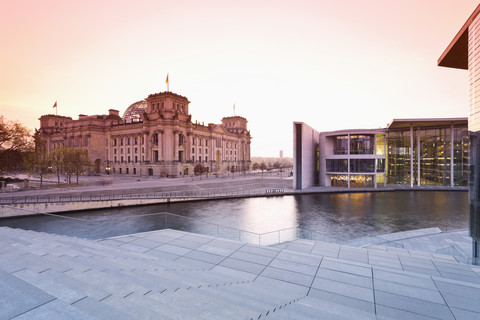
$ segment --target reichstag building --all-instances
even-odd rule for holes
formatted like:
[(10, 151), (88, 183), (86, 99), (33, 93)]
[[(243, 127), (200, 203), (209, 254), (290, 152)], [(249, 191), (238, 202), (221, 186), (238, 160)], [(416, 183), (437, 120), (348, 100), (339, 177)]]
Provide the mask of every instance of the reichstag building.
[(193, 174), (195, 166), (199, 166), (206, 172), (212, 173), (225, 172), (236, 172), (249, 170), (251, 136), (247, 126), (247, 119), (239, 116), (224, 117), (220, 124), (192, 122), (189, 110), (189, 100), (185, 97), (168, 91), (149, 95), (145, 100), (136, 102), (129, 106), (121, 118), (118, 110), (110, 109), (108, 114), (100, 115), (80, 115), (76, 121), (69, 117), (48, 114), (41, 116), (39, 133), (46, 143), (46, 151), (50, 151), (59, 146), (87, 149), (92, 165), (91, 171), (98, 173), (107, 173), (129, 175), (145, 175), (165, 177), (179, 177)]

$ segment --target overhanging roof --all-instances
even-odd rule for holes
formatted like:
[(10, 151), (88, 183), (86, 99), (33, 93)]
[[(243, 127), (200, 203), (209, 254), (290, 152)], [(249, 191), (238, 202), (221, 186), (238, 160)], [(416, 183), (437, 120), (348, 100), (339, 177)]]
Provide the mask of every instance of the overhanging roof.
[(453, 125), (463, 125), (468, 126), (468, 117), (463, 117), (461, 118), (428, 118), (406, 119), (393, 119), (391, 123), (387, 125), (387, 129), (391, 130), (392, 129), (397, 129), (408, 128), (412, 125), (415, 127), (441, 127)]
[(480, 4), (474, 11), (457, 34), (445, 50), (440, 57), (437, 62), (438, 66), (448, 67), (468, 70), (468, 29), (471, 24), (476, 17), (480, 12)]

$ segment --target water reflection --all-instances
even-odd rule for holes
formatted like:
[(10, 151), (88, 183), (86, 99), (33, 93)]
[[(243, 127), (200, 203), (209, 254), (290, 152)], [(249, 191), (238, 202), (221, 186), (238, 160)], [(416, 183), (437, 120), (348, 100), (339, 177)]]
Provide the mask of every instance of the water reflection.
[[(206, 233), (214, 235), (219, 232), (223, 234), (232, 234), (232, 239), (236, 231), (228, 228), (241, 229), (255, 233), (263, 233), (282, 229), (298, 227), (312, 230), (333, 237), (344, 239), (352, 239), (368, 235), (379, 234), (422, 228), (433, 227), (459, 229), (468, 227), (468, 192), (380, 192), (374, 193), (311, 194), (304, 195), (191, 202), (124, 208), (117, 208), (69, 213), (68, 217), (90, 220), (88, 223), (57, 218), (31, 217), (0, 219), (0, 225), (92, 238), (99, 238), (160, 229), (166, 225), (165, 217), (152, 213), (169, 212), (196, 219), (194, 221), (188, 220), (169, 221), (169, 226), (176, 226), (183, 230)], [(213, 223), (227, 228), (214, 227)], [(257, 236), (253, 234), (244, 236)]]

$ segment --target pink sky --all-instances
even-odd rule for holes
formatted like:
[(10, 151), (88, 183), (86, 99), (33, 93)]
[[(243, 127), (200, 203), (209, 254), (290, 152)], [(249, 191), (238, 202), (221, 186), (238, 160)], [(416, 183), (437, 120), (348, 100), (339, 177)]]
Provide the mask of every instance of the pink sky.
[(43, 114), (54, 113), (53, 104), (58, 100), (58, 114), (76, 118), (81, 114), (103, 114), (113, 107), (122, 113), (131, 103), (145, 98), (150, 94), (166, 90), (165, 77), (169, 73), (171, 91), (188, 97), (193, 121), (220, 123), (222, 116), (231, 116), (236, 104), (236, 114), (246, 117), (253, 137), (252, 156), (277, 156), (281, 149), (287, 157), (292, 155), (292, 121), (303, 121), (320, 131), (354, 128), (382, 128), (394, 118), (432, 117), (464, 117), (468, 111), (467, 72), (437, 67), (436, 61), (479, 2), (471, 0), (416, 0), (388, 1), (384, 0), (250, 1), (141, 1), (5, 0), (0, 3), (0, 111), (7, 119), (20, 121), (32, 129), (39, 126), (38, 118)]

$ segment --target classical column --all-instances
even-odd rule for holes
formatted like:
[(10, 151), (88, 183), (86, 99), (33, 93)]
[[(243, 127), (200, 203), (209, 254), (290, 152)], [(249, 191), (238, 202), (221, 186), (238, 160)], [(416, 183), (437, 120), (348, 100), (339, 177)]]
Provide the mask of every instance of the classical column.
[(144, 149), (145, 161), (151, 161), (150, 147), (148, 135), (149, 134), (148, 131), (144, 131), (143, 134), (144, 142), (143, 146), (145, 150)]
[(174, 161), (179, 160), (178, 156), (179, 148), (179, 137), (180, 131), (176, 130), (174, 132), (174, 142), (173, 155), (172, 160)]

